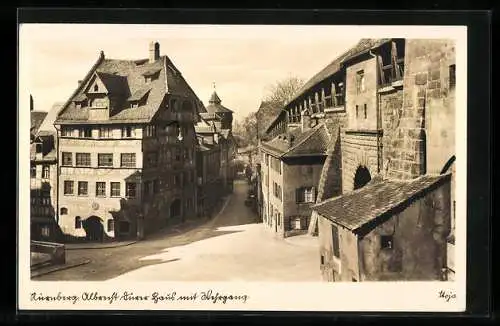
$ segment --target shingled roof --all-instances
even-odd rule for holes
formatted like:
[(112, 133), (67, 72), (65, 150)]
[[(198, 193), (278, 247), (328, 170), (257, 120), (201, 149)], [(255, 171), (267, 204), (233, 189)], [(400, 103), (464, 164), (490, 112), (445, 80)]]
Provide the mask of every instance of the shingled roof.
[(442, 175), (425, 175), (408, 181), (385, 179), (386, 180), (374, 179), (365, 186), (359, 189), (341, 196), (329, 199), (318, 204), (312, 206), (313, 210), (325, 218), (350, 230), (355, 232), (368, 223), (376, 220), (383, 215), (391, 210), (396, 209), (409, 204), (426, 193), (434, 189), (446, 181), (450, 179), (450, 174)]
[[(285, 158), (292, 157), (309, 156), (326, 155), (327, 148), (330, 141), (330, 135), (324, 123), (322, 123), (304, 132), (299, 128), (291, 130), (289, 133), (277, 136), (269, 141), (261, 143), (263, 149), (269, 151), (277, 156)], [(290, 139), (292, 141), (290, 147)]]
[[(167, 56), (162, 56), (154, 62), (150, 62), (146, 59), (142, 60), (128, 60), (106, 59), (102, 53), (100, 57), (85, 78), (65, 104), (59, 114), (55, 122), (56, 124), (67, 123), (91, 123), (150, 122), (160, 107), (166, 94), (195, 97), (197, 104), (201, 102), (178, 70)], [(113, 113), (106, 121), (89, 121), (89, 107), (78, 108), (75, 104), (73, 99), (81, 97), (88, 86), (95, 76), (100, 78), (110, 94), (118, 96), (120, 100), (117, 108), (113, 108)], [(127, 100), (143, 96), (149, 91), (147, 101), (137, 107), (130, 107)], [(158, 72), (157, 78), (146, 83), (144, 75), (148, 75), (153, 72)]]
[(30, 112), (31, 120), (31, 126), (30, 128), (32, 133), (35, 134), (39, 131), (38, 130), (42, 124), (48, 113), (49, 112), (41, 111), (32, 111)]

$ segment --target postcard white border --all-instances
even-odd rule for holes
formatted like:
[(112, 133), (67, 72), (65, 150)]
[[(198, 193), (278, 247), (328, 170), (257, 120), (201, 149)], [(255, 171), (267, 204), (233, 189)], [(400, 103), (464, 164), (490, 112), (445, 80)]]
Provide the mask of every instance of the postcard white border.
[[(30, 227), (29, 170), (29, 140), (28, 131), (30, 125), (29, 110), (29, 90), (23, 88), (30, 74), (26, 59), (24, 36), (20, 25), (19, 42), (19, 136), (19, 212), (18, 309), (41, 310), (51, 309), (140, 310), (249, 310), (272, 311), (368, 311), (455, 312), (464, 311), (466, 307), (466, 219), (467, 106), (467, 26), (336, 26), (337, 32), (332, 38), (378, 38), (394, 37), (415, 38), (448, 38), (456, 41), (456, 179), (456, 237), (455, 256), (456, 273), (454, 282), (371, 282), (349, 283), (294, 283), (226, 282), (222, 283), (174, 282), (151, 283), (146, 281), (126, 284), (107, 282), (39, 282), (30, 280), (29, 231)], [(110, 295), (114, 292), (121, 293), (128, 291), (138, 295), (150, 295), (154, 292), (164, 293), (175, 292), (186, 295), (207, 290), (228, 295), (248, 295), (246, 302), (237, 301), (215, 304), (209, 301), (197, 300), (193, 302), (158, 302), (116, 301), (112, 303), (79, 300), (76, 304), (69, 302), (34, 302), (30, 300), (32, 292), (55, 296), (59, 293), (66, 295), (74, 294), (80, 296), (84, 291), (91, 292), (97, 291), (101, 295)], [(241, 33), (241, 29), (256, 28), (295, 28), (309, 33), (322, 26), (219, 26), (223, 37), (248, 37), (249, 33)], [(176, 25), (136, 25), (140, 28), (198, 28), (203, 32), (204, 26)], [(449, 302), (439, 297), (438, 293), (441, 289), (457, 296)]]

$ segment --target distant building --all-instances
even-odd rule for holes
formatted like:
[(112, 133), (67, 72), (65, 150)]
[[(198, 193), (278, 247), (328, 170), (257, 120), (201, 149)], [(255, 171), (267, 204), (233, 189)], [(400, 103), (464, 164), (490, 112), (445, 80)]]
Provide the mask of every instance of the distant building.
[(182, 222), (187, 218), (196, 216), (196, 184), (195, 149), (197, 145), (194, 124), (199, 118), (197, 113), (204, 110), (202, 104), (168, 56), (160, 56), (160, 44), (150, 43), (149, 58), (137, 60), (106, 59), (102, 52), (96, 62), (61, 109), (54, 124), (58, 131), (58, 153), (60, 173), (58, 183), (59, 200), (56, 214), (62, 232), (70, 237), (92, 240), (102, 240), (110, 238), (141, 237), (163, 227)]
[(54, 132), (40, 131), (39, 129), (47, 115), (47, 112), (31, 110), (31, 130), (30, 153), (30, 198), (31, 204), (30, 208), (31, 232), (31, 239), (36, 240), (53, 240), (57, 238), (57, 227), (55, 210), (57, 206), (57, 166), (56, 143), (56, 136)]
[(198, 203), (199, 215), (204, 216), (210, 216), (221, 198), (233, 189), (235, 148), (236, 148), (235, 142), (232, 133), (232, 124), (233, 118), (231, 110), (221, 105), (221, 100), (215, 91), (214, 91), (206, 108), (207, 112), (200, 113), (201, 120), (195, 125), (195, 130), (198, 141), (197, 151), (196, 152), (198, 183)]

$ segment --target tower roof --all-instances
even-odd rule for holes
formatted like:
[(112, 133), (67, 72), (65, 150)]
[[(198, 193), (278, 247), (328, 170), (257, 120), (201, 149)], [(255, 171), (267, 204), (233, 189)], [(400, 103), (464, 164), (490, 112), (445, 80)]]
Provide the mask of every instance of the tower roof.
[(209, 100), (209, 104), (206, 108), (207, 111), (212, 114), (221, 112), (222, 113), (232, 113), (233, 111), (221, 105), (221, 100), (217, 94), (215, 90), (214, 91)]

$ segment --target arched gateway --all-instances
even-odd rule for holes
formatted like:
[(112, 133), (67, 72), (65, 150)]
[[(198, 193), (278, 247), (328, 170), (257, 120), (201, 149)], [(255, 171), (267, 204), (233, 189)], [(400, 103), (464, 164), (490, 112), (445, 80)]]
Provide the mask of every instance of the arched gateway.
[(356, 171), (354, 178), (354, 190), (358, 189), (364, 186), (371, 180), (371, 176), (369, 170), (364, 166), (359, 166)]

